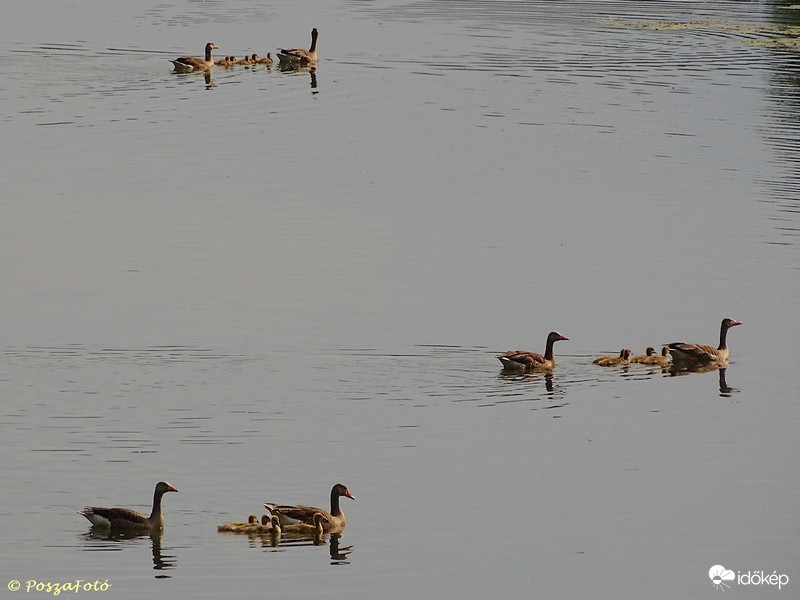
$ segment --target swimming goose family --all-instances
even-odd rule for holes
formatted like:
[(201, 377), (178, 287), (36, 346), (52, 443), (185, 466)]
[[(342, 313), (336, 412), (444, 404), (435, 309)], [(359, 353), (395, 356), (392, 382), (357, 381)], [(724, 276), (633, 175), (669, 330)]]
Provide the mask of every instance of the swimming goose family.
[[(330, 511), (307, 505), (287, 505), (268, 502), (263, 505), (270, 511), (270, 515), (265, 515), (259, 525), (256, 515), (251, 515), (247, 523), (225, 523), (218, 525), (218, 531), (243, 531), (280, 533), (281, 528), (288, 531), (313, 532), (318, 534), (322, 531), (342, 531), (346, 524), (346, 518), (340, 504), (340, 497), (355, 498), (346, 485), (337, 482), (332, 488), (330, 494)], [(646, 355), (634, 357), (633, 362), (644, 364), (668, 365), (667, 351), (671, 354), (673, 363), (686, 370), (708, 370), (714, 368), (723, 369), (727, 367), (730, 352), (727, 342), (727, 335), (730, 328), (741, 325), (741, 321), (726, 316), (721, 323), (718, 347), (694, 343), (674, 342), (663, 347), (661, 356), (656, 355), (653, 347), (648, 347)], [(154, 488), (152, 511), (148, 516), (128, 508), (111, 508), (88, 506), (78, 512), (97, 528), (140, 533), (158, 533), (164, 528), (164, 518), (161, 505), (164, 494), (179, 491), (166, 481), (159, 481)], [(555, 342), (569, 339), (556, 331), (552, 331), (547, 335), (545, 355), (519, 350), (509, 351), (497, 356), (505, 369), (527, 372), (550, 371), (556, 366), (553, 348)], [(632, 360), (630, 350), (624, 347), (618, 356), (603, 356), (593, 360), (595, 364), (606, 366), (628, 365)]]
[[(211, 52), (219, 48), (214, 42), (207, 42), (204, 51), (204, 58), (193, 56), (182, 56), (170, 61), (174, 66), (175, 73), (187, 73), (197, 71), (208, 71), (215, 65), (226, 67), (230, 67), (234, 65), (239, 65), (247, 67), (254, 64), (273, 65), (273, 55), (269, 52), (262, 58), (255, 53), (238, 60), (233, 56), (227, 56), (214, 62)], [(311, 32), (311, 47), (307, 50), (300, 48), (278, 48), (278, 58), (281, 65), (292, 66), (299, 66), (316, 65), (318, 59), (316, 48), (319, 31), (315, 26)]]
[[(727, 343), (727, 334), (729, 329), (743, 323), (729, 316), (721, 321), (719, 346), (715, 348), (707, 345), (676, 342), (663, 346), (661, 355), (657, 355), (654, 347), (648, 347), (645, 355), (632, 356), (632, 350), (623, 347), (618, 356), (604, 355), (593, 359), (593, 364), (606, 367), (625, 366), (632, 364), (654, 365), (664, 368), (672, 367), (677, 370), (708, 370), (727, 366), (730, 353)], [(522, 350), (508, 351), (496, 356), (503, 366), (503, 370), (519, 373), (550, 372), (555, 368), (555, 358), (553, 348), (554, 342), (569, 339), (556, 331), (551, 331), (548, 335), (544, 355)]]

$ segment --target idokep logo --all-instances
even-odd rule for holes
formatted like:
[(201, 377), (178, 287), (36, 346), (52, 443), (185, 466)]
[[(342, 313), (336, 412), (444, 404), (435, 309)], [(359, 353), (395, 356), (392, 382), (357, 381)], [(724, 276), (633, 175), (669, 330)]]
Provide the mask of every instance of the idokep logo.
[(731, 587), (727, 582), (735, 580), (735, 575), (733, 571), (725, 568), (721, 565), (713, 565), (709, 571), (709, 576), (715, 589), (723, 591), (726, 589), (730, 589)]
[(738, 571), (736, 573), (718, 564), (713, 566), (709, 570), (709, 577), (715, 589), (725, 591), (732, 588), (731, 583), (742, 586), (773, 586), (780, 590), (789, 583), (789, 577), (785, 574), (778, 574), (776, 570), (771, 573), (762, 571), (748, 571), (744, 572)]

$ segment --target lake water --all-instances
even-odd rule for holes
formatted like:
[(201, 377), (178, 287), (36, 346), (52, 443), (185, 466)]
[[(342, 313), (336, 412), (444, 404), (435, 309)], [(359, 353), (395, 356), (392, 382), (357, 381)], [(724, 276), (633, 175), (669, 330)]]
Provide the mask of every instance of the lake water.
[[(780, 25), (800, 22), (800, 12), (786, 2), (259, 2), (247, 1), (50, 2), (9, 3), (0, 24), (0, 130), (3, 138), (0, 300), (2, 308), (0, 558), (9, 597), (48, 596), (26, 582), (108, 581), (103, 597), (548, 598), (696, 598), (716, 594), (708, 571), (713, 566), (786, 575), (785, 587), (726, 582), (748, 598), (798, 593), (800, 546), (800, 419), (795, 344), (800, 318), (800, 53), (766, 46)], [(349, 522), (342, 537), (319, 545), (217, 534), (216, 524), (262, 513), (265, 500), (327, 505), (329, 489), (342, 480), (357, 498), (341, 500)], [(744, 322), (730, 332), (731, 360), (728, 371), (676, 376), (643, 366), (606, 370), (591, 364), (593, 356), (681, 340), (715, 344), (725, 315)], [(320, 28), (320, 62), (315, 72), (259, 68), (214, 69), (211, 77), (173, 74), (168, 59), (217, 43), (219, 57), (308, 45), (313, 26)], [(181, 491), (164, 497), (166, 527), (162, 538), (102, 539), (76, 511), (88, 504), (149, 510), (153, 485), (166, 479)], [(504, 376), (494, 355), (512, 348), (543, 351), (547, 332), (556, 329), (571, 339), (557, 343), (554, 375)]]

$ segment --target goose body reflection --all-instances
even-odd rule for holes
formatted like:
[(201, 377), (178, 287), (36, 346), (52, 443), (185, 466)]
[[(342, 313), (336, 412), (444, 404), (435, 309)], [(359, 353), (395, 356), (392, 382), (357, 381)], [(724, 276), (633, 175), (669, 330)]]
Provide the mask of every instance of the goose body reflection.
[(727, 368), (722, 367), (718, 369), (718, 379), (720, 395), (723, 397), (732, 397), (733, 393), (737, 392), (740, 390), (729, 386), (726, 378)]

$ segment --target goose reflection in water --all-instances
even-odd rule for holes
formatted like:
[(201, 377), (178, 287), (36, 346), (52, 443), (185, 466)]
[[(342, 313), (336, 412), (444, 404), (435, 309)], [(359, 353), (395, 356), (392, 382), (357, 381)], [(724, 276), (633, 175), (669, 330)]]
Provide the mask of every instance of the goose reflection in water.
[(726, 380), (726, 376), (727, 368), (720, 368), (718, 372), (719, 376), (719, 389), (721, 397), (732, 397), (733, 393), (740, 391), (736, 388), (729, 387)]
[[(153, 569), (159, 571), (174, 570), (177, 560), (176, 554), (162, 554), (162, 543), (163, 531), (151, 532), (119, 531), (93, 527), (83, 535), (86, 539), (109, 542), (108, 544), (95, 544), (87, 550), (112, 551), (119, 551), (123, 549), (123, 544), (133, 544), (142, 538), (150, 537), (152, 551)], [(157, 579), (171, 578), (171, 575), (163, 574), (156, 575)]]
[(730, 387), (727, 382), (727, 366), (713, 365), (705, 365), (692, 368), (674, 368), (670, 370), (668, 376), (672, 377), (679, 376), (683, 376), (693, 374), (703, 374), (716, 371), (718, 374), (718, 386), (721, 397), (732, 397), (732, 394), (741, 391), (737, 388)]
[[(250, 547), (260, 546), (261, 548), (276, 547), (281, 543), (282, 531), (276, 517), (271, 517), (268, 515), (263, 515), (260, 523), (238, 531), (236, 533), (245, 534)], [(255, 543), (260, 540), (260, 544)]]
[(320, 532), (318, 528), (300, 529), (290, 527), (278, 527), (270, 529), (265, 527), (258, 529), (254, 528), (249, 531), (240, 530), (246, 540), (249, 547), (266, 549), (279, 547), (284, 550), (292, 547), (323, 546), (329, 541), (329, 553), (332, 564), (350, 564), (349, 556), (353, 550), (353, 546), (340, 546), (341, 532), (331, 534)]
[[(313, 90), (317, 90), (317, 83), (316, 68), (315, 66), (280, 63), (278, 64), (278, 70), (284, 73), (288, 73), (297, 74), (307, 72), (310, 76), (310, 86)], [(311, 93), (317, 93), (316, 91)]]
[(548, 393), (552, 393), (554, 390), (554, 374), (551, 372), (546, 372), (518, 373), (506, 370), (501, 370), (498, 378), (502, 380), (513, 381), (531, 381), (543, 378), (545, 384), (545, 388)]
[(330, 550), (331, 564), (341, 565), (344, 564), (350, 564), (349, 556), (353, 550), (353, 545), (341, 547), (339, 543), (342, 534), (338, 533), (332, 533), (330, 539)]
[[(160, 571), (170, 570), (174, 568), (177, 560), (176, 555), (163, 555), (161, 548), (161, 539), (164, 533), (152, 533), (150, 536), (152, 543), (152, 550), (154, 569)], [(170, 578), (171, 576), (164, 574), (155, 576), (158, 578)]]
[[(203, 71), (204, 87), (208, 90), (213, 89), (217, 87), (216, 83), (213, 80), (211, 71)], [(183, 73), (179, 73), (177, 77), (193, 77), (201, 71), (195, 71), (197, 72)]]
[[(341, 546), (340, 541), (343, 535), (341, 532), (335, 533), (326, 533), (320, 534), (316, 532), (312, 534), (305, 532), (299, 532), (295, 531), (287, 534), (282, 534), (280, 545), (284, 550), (290, 547), (323, 546), (328, 541), (331, 564), (342, 565), (351, 563), (349, 557), (353, 550), (353, 545)], [(266, 546), (262, 543), (262, 547)]]

